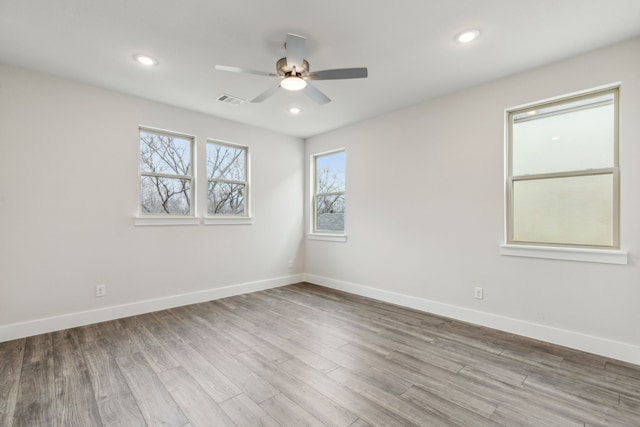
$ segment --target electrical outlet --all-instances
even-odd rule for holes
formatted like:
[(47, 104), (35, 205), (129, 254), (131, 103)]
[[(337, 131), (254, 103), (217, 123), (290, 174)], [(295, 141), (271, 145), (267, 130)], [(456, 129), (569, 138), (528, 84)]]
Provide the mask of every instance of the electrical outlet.
[(106, 285), (97, 285), (96, 288), (96, 297), (102, 297), (106, 295)]
[(293, 267), (293, 260), (289, 260), (288, 263), (288, 269), (292, 269)]
[(474, 290), (474, 297), (477, 299), (483, 299), (483, 288), (481, 287), (475, 287)]

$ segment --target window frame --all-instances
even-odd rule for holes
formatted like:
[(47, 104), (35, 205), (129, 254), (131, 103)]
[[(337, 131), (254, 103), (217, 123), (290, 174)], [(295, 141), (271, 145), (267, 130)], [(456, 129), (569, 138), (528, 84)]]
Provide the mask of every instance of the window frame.
[[(311, 216), (310, 227), (311, 231), (307, 234), (310, 240), (318, 240), (344, 242), (346, 241), (346, 221), (344, 221), (344, 227), (342, 231), (333, 232), (330, 230), (318, 230), (317, 225), (317, 201), (319, 196), (330, 196), (341, 195), (346, 202), (346, 170), (347, 154), (345, 148), (341, 148), (310, 155), (311, 171), (310, 179), (311, 197), (310, 203), (311, 207)], [(317, 187), (318, 175), (317, 160), (322, 157), (333, 155), (339, 153), (344, 153), (345, 162), (344, 163), (344, 191), (337, 192), (319, 193)], [(346, 208), (344, 216), (346, 217)]]
[[(599, 262), (626, 264), (627, 260), (627, 253), (620, 250), (620, 182), (619, 159), (619, 134), (620, 84), (618, 83), (511, 108), (505, 110), (505, 242), (501, 247), (501, 254), (508, 255)], [(582, 100), (586, 100), (613, 93), (614, 122), (613, 149), (613, 157), (612, 166), (603, 168), (586, 169), (570, 171), (564, 170), (557, 172), (520, 175), (513, 175), (513, 117), (528, 111), (545, 108), (551, 108)], [(612, 193), (612, 245), (592, 245), (565, 243), (535, 242), (518, 241), (514, 239), (514, 197), (513, 188), (514, 182), (541, 179), (588, 176), (602, 175), (607, 174), (612, 175), (613, 186)]]
[[(196, 136), (185, 133), (172, 131), (146, 126), (138, 126), (138, 213), (136, 217), (136, 225), (192, 225), (198, 223), (197, 214), (197, 187)], [(179, 175), (149, 172), (144, 172), (140, 166), (141, 151), (140, 142), (140, 137), (142, 132), (163, 136), (173, 137), (188, 140), (190, 145), (190, 175)], [(145, 213), (142, 209), (142, 181), (144, 176), (159, 177), (163, 177), (173, 179), (184, 179), (190, 181), (189, 203), (190, 211), (188, 214), (153, 213)]]
[[(207, 138), (205, 145), (205, 165), (206, 187), (206, 207), (204, 221), (205, 224), (224, 224), (228, 225), (237, 224), (252, 224), (251, 210), (250, 159), (250, 151), (248, 146), (212, 138)], [(244, 181), (231, 180), (214, 178), (209, 178), (208, 167), (208, 162), (207, 149), (210, 144), (243, 150), (244, 154)], [(209, 212), (208, 205), (208, 194), (209, 182), (219, 182), (237, 184), (243, 184), (245, 189), (244, 199), (245, 207), (243, 214), (213, 214)]]

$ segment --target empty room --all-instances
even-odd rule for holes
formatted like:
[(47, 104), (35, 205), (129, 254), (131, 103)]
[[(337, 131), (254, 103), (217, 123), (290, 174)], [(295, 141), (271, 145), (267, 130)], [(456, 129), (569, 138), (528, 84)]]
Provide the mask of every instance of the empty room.
[(640, 426), (640, 2), (636, 0), (479, 0), (371, 1), (207, 0), (0, 0), (0, 426), (466, 426)]

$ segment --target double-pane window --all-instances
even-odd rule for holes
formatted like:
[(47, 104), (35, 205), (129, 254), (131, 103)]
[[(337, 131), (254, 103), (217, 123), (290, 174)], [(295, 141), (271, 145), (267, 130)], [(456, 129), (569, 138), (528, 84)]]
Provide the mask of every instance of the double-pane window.
[(140, 177), (140, 214), (163, 215), (193, 215), (193, 193), (194, 189), (193, 160), (193, 137), (140, 128), (139, 135), (140, 157), (139, 161)]
[(612, 89), (510, 111), (508, 115), (507, 243), (615, 248), (619, 246), (618, 216), (619, 208), (619, 180), (617, 144), (618, 90)]
[(314, 169), (315, 173), (314, 186), (314, 232), (339, 234), (344, 233), (345, 225), (345, 151), (339, 151), (326, 154), (318, 155), (314, 156)]
[(248, 198), (248, 186), (247, 171), (248, 155), (247, 148), (239, 146), (210, 141), (207, 145), (207, 168), (208, 190), (207, 211), (209, 215), (231, 215), (248, 216), (247, 202)]

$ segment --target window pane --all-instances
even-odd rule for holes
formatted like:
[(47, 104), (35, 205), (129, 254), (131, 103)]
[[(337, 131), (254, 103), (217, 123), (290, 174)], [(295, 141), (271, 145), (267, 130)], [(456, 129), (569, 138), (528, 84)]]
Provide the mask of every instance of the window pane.
[(614, 174), (602, 174), (570, 177), (513, 181), (513, 240), (518, 242), (610, 246), (614, 244), (613, 233), (614, 216), (612, 207), (614, 196)]
[(316, 231), (329, 231), (340, 232), (344, 231), (344, 220), (345, 204), (344, 195), (340, 194), (341, 195), (320, 196), (316, 196)]
[(186, 215), (190, 214), (190, 205), (191, 181), (184, 179), (178, 179), (150, 176), (141, 176), (141, 212), (149, 214), (182, 214)]
[(209, 143), (207, 146), (207, 174), (210, 179), (219, 179), (239, 181), (246, 181), (245, 158), (246, 149), (239, 148), (216, 144)]
[(140, 130), (140, 168), (141, 172), (145, 172), (187, 176), (191, 175), (191, 140), (187, 138), (181, 138), (176, 136), (153, 133), (144, 130)]
[(208, 184), (208, 214), (233, 215), (241, 215), (245, 214), (245, 185), (220, 182), (213, 181)]
[(339, 152), (331, 154), (316, 157), (316, 193), (319, 194), (323, 193), (344, 192), (345, 190), (345, 152)]
[(538, 174), (614, 167), (614, 147), (615, 129), (613, 94), (609, 94), (604, 97), (598, 97), (589, 101), (589, 106), (585, 107), (585, 100), (577, 101), (537, 111), (532, 111), (530, 117), (526, 117), (526, 113), (517, 114), (512, 127), (512, 175), (517, 176), (529, 174)]

